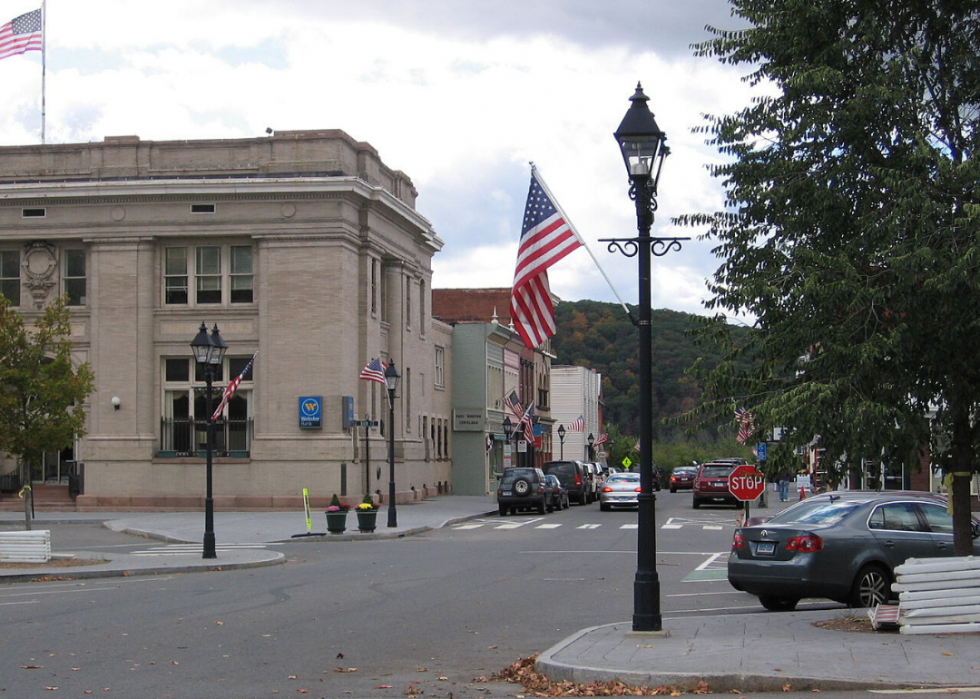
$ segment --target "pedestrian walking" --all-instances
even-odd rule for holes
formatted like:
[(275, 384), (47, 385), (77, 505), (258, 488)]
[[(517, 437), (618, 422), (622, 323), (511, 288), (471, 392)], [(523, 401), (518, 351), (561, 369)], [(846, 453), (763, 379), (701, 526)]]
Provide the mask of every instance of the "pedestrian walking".
[(779, 490), (780, 502), (786, 502), (788, 498), (789, 485), (791, 481), (791, 475), (788, 471), (784, 471), (779, 480)]

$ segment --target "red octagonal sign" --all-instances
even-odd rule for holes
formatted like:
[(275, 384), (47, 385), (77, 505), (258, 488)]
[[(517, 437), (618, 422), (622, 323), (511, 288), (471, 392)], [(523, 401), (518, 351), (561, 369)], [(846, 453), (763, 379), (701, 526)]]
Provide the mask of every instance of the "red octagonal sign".
[(729, 479), (729, 490), (734, 497), (741, 501), (749, 501), (757, 498), (765, 491), (765, 478), (763, 474), (756, 472), (754, 465), (739, 465), (731, 473)]

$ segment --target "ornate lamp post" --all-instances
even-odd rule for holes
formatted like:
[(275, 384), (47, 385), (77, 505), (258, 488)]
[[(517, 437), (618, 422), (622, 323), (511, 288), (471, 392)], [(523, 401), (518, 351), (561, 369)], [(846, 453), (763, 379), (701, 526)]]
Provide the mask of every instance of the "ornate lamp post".
[(206, 388), (205, 418), (206, 422), (206, 488), (205, 511), (205, 527), (203, 543), (203, 559), (212, 559), (216, 558), (212, 483), (212, 471), (214, 440), (214, 423), (212, 419), (212, 387), (216, 369), (221, 367), (227, 347), (220, 335), (216, 323), (209, 336), (205, 323), (202, 322), (198, 333), (191, 345), (197, 363), (204, 373)]
[(609, 252), (621, 252), (628, 257), (638, 256), (639, 284), (639, 319), (633, 319), (639, 329), (640, 401), (640, 463), (641, 491), (639, 496), (637, 569), (634, 584), (634, 610), (632, 629), (637, 632), (661, 631), (660, 587), (656, 564), (656, 498), (653, 492), (652, 425), (651, 320), (651, 255), (660, 256), (681, 248), (681, 241), (689, 238), (653, 238), (650, 233), (657, 205), (657, 191), (663, 161), (670, 151), (665, 143), (666, 135), (658, 126), (647, 105), (648, 99), (639, 83), (635, 93), (630, 99), (631, 105), (614, 135), (620, 147), (631, 185), (630, 196), (635, 202), (638, 236), (630, 239), (607, 239)]
[(594, 452), (594, 447), (595, 439), (594, 434), (590, 433), (587, 438), (588, 448), (588, 458), (590, 462), (595, 461)]
[(389, 528), (397, 527), (396, 491), (395, 480), (395, 436), (394, 405), (395, 393), (401, 376), (395, 367), (394, 359), (388, 365), (384, 373), (386, 387), (388, 392), (389, 404), (389, 500), (387, 522)]
[(512, 422), (509, 416), (505, 416), (502, 424), (505, 435), (506, 444), (508, 449), (512, 448), (511, 447), (511, 440), (513, 433), (514, 427)]
[(560, 442), (560, 460), (564, 460), (563, 453), (563, 445), (566, 433), (565, 425), (559, 425), (557, 432)]

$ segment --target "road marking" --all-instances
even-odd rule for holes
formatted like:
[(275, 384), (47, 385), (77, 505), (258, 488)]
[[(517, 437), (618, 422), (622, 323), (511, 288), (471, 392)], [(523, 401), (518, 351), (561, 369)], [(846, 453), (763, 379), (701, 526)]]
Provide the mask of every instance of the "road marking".
[(555, 529), (560, 527), (564, 525), (560, 524), (542, 524), (537, 526), (536, 529)]
[(975, 692), (980, 691), (980, 686), (974, 687), (954, 687), (907, 689), (895, 689), (865, 690), (870, 693), (885, 694), (923, 694), (927, 693), (950, 694), (955, 694), (965, 692)]
[(660, 528), (665, 529), (682, 529), (684, 525), (680, 524), (665, 524)]
[(600, 525), (602, 524), (584, 524), (586, 525), (581, 525), (577, 527), (577, 529), (584, 530), (597, 529), (602, 526)]
[(723, 527), (719, 525), (703, 525), (702, 528), (704, 530), (719, 530), (717, 531), (723, 530)]
[[(162, 556), (191, 555), (199, 555), (202, 551), (202, 544), (173, 544), (145, 550), (132, 551), (132, 555), (145, 557)], [(236, 544), (230, 543), (228, 544), (216, 544), (216, 551), (225, 551), (243, 549), (264, 549), (270, 545), (278, 545), (271, 543), (248, 543)]]
[(524, 523), (505, 523), (507, 524), (502, 524), (495, 527), (495, 529), (502, 530), (510, 530), (519, 528), (524, 526)]
[(454, 527), (455, 530), (471, 530), (481, 528), (485, 525), (482, 524), (470, 524), (464, 525)]
[(625, 524), (620, 526), (620, 529), (627, 530), (634, 530), (638, 529), (638, 524)]

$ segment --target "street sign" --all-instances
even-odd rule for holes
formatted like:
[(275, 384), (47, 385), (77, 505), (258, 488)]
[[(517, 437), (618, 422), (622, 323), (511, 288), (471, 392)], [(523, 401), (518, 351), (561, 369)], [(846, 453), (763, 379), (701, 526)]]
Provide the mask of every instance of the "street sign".
[(741, 465), (734, 468), (729, 477), (729, 490), (734, 497), (741, 501), (751, 501), (760, 496), (765, 491), (765, 478), (763, 474), (756, 472), (754, 465)]
[(633, 463), (629, 456), (625, 456), (621, 462), (623, 466), (627, 469), (629, 469)]
[(759, 461), (767, 461), (767, 442), (759, 442), (757, 448), (756, 456)]

